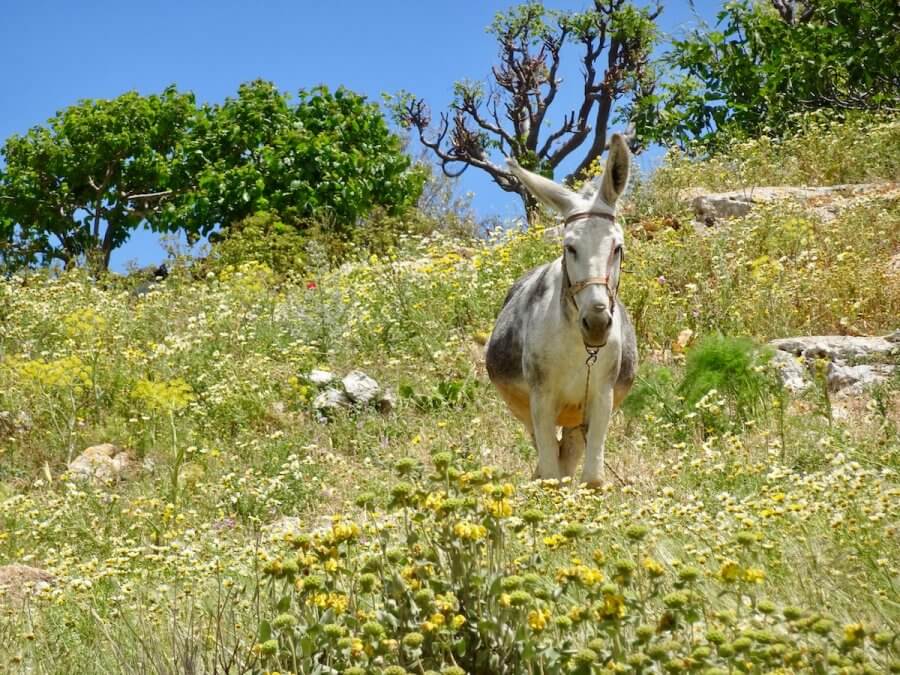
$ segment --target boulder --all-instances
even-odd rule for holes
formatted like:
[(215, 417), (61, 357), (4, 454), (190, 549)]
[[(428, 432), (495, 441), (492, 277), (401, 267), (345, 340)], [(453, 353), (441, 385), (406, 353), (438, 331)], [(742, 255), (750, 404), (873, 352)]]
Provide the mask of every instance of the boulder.
[(341, 389), (330, 387), (315, 397), (313, 404), (314, 408), (318, 411), (327, 414), (328, 412), (343, 408), (347, 408), (351, 405), (351, 401), (345, 392)]
[[(769, 345), (776, 349), (773, 362), (785, 387), (794, 393), (802, 392), (811, 386), (811, 371), (818, 359), (827, 362), (826, 379), (828, 388), (832, 392), (850, 396), (860, 394), (865, 388), (888, 379), (897, 368), (889, 359), (900, 350), (900, 330), (885, 336), (803, 336), (771, 340)], [(867, 363), (852, 363), (862, 360)]]
[(26, 412), (21, 410), (14, 414), (14, 413), (4, 410), (0, 412), (0, 435), (13, 435), (29, 431), (33, 426), (33, 422), (31, 416)]
[(110, 443), (103, 443), (86, 449), (68, 465), (68, 472), (75, 478), (97, 482), (108, 482), (121, 480), (127, 477), (136, 468), (134, 460), (128, 452)]
[(745, 216), (757, 205), (774, 203), (787, 200), (799, 202), (826, 222), (835, 219), (840, 211), (857, 201), (874, 195), (883, 198), (891, 198), (900, 192), (900, 183), (884, 182), (882, 183), (850, 184), (817, 187), (795, 186), (779, 186), (757, 187), (717, 193), (705, 191), (701, 188), (691, 188), (680, 192), (681, 199), (690, 202), (695, 215), (695, 223), (701, 228), (714, 226), (717, 222), (725, 219)]
[(891, 366), (880, 364), (871, 365), (865, 364), (852, 366), (839, 363), (830, 362), (826, 375), (829, 391), (850, 394), (859, 393), (869, 386), (882, 382), (890, 376), (893, 370)]
[(882, 357), (887, 355), (898, 346), (886, 337), (834, 336), (807, 336), (795, 337), (772, 340), (769, 344), (778, 349), (798, 356), (802, 355), (808, 358), (826, 358), (830, 360), (844, 360), (850, 358)]
[(376, 403), (378, 410), (383, 414), (389, 414), (396, 406), (396, 396), (392, 390), (385, 390), (381, 392)]
[(47, 571), (26, 565), (18, 564), (11, 564), (0, 567), (0, 603), (5, 602), (9, 604), (18, 605), (22, 603), (26, 597), (34, 595), (55, 583), (55, 577)]
[(312, 369), (308, 375), (308, 380), (317, 387), (324, 387), (330, 385), (335, 379), (335, 375), (328, 371), (317, 369)]
[(804, 364), (802, 357), (796, 357), (789, 353), (784, 351), (776, 351), (773, 355), (772, 362), (784, 387), (793, 393), (801, 393), (811, 386), (807, 369)]
[(353, 371), (343, 378), (342, 383), (346, 394), (353, 403), (361, 405), (367, 405), (377, 400), (381, 392), (379, 383), (361, 371)]

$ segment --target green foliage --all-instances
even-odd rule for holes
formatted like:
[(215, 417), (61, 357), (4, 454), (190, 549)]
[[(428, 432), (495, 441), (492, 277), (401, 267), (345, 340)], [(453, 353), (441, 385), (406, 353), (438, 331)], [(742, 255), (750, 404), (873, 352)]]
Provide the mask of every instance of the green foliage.
[(419, 409), (425, 411), (433, 411), (448, 408), (463, 407), (474, 398), (476, 387), (475, 381), (456, 379), (458, 380), (443, 380), (437, 383), (431, 392), (420, 394), (409, 384), (401, 385), (398, 392), (402, 398), (409, 400)]
[(182, 154), (178, 171), (194, 185), (165, 213), (168, 222), (205, 234), (221, 224), (227, 227), (260, 211), (271, 212), (282, 222), (302, 230), (316, 222), (342, 240), (349, 240), (359, 220), (377, 207), (395, 215), (403, 212), (418, 199), (424, 178), (418, 170), (410, 170), (410, 161), (402, 149), (400, 139), (390, 132), (378, 107), (343, 87), (333, 92), (324, 87), (300, 91), (296, 104), (270, 82), (256, 81), (241, 85), (237, 97), (204, 109), (198, 128)]
[(195, 114), (194, 97), (169, 87), (162, 94), (143, 96), (133, 91), (110, 100), (85, 100), (58, 113), (43, 126), (32, 127), (24, 136), (14, 135), (6, 141), (1, 151), (6, 165), (0, 172), (0, 240), (5, 241), (4, 262), (31, 263), (59, 260), (68, 265), (90, 255), (95, 268), (106, 269), (111, 251), (127, 241), (132, 231), (143, 222), (158, 231), (175, 231), (179, 224), (159, 218), (159, 211), (171, 197), (174, 186), (170, 162)]
[(661, 87), (660, 94), (640, 100), (640, 133), (647, 139), (687, 147), (696, 142), (708, 147), (733, 137), (751, 137), (761, 133), (784, 135), (797, 124), (797, 113), (819, 109), (842, 111), (883, 109), (895, 111), (900, 95), (900, 79), (895, 66), (900, 59), (900, 45), (896, 38), (900, 23), (900, 10), (895, 0), (823, 0), (771, 4), (794, 7), (790, 14), (777, 12), (767, 1), (741, 0), (727, 3), (719, 13), (716, 29), (698, 29), (683, 40), (675, 40), (667, 59), (680, 73), (673, 81)]
[(771, 355), (768, 351), (760, 350), (750, 339), (712, 335), (704, 338), (687, 352), (684, 376), (678, 390), (689, 408), (697, 407), (703, 399), (707, 399), (716, 394), (724, 396), (729, 405), (734, 420), (741, 422), (748, 420), (763, 409), (774, 384), (764, 367)]
[(232, 224), (223, 236), (215, 232), (210, 238), (213, 243), (210, 255), (203, 263), (203, 268), (214, 271), (221, 270), (229, 266), (236, 267), (242, 263), (253, 261), (264, 265), (278, 274), (302, 270), (305, 266), (308, 237), (293, 227), (284, 223), (271, 213), (259, 212)]

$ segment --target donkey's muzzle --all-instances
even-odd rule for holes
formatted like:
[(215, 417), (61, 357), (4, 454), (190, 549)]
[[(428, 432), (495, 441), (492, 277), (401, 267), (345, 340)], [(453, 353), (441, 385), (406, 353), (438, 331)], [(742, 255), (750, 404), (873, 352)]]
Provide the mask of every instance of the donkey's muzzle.
[(604, 305), (588, 308), (581, 313), (580, 322), (580, 327), (584, 344), (590, 347), (601, 347), (605, 345), (608, 339), (612, 323), (612, 316)]

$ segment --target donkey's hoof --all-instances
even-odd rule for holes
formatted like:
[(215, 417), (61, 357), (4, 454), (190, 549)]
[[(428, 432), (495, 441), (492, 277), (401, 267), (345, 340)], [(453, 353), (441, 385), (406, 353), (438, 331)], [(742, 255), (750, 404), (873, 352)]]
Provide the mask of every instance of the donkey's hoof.
[(598, 492), (602, 492), (605, 488), (606, 482), (602, 479), (597, 479), (587, 480), (582, 482), (582, 486), (588, 489), (593, 490)]

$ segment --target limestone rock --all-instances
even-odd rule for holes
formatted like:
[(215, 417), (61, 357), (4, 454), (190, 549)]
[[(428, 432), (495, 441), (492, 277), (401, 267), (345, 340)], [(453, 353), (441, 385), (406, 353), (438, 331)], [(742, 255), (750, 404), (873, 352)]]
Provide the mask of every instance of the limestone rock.
[(104, 443), (86, 449), (68, 465), (68, 471), (73, 477), (100, 482), (107, 482), (121, 480), (127, 477), (135, 467), (135, 463), (129, 453), (110, 443)]
[(795, 337), (773, 340), (769, 343), (776, 349), (809, 358), (827, 358), (831, 360), (842, 360), (850, 358), (873, 357), (880, 357), (889, 354), (897, 345), (885, 337), (835, 336), (809, 336)]
[(732, 191), (716, 193), (697, 188), (681, 191), (681, 199), (690, 202), (694, 212), (696, 224), (702, 228), (716, 225), (718, 221), (747, 215), (757, 205), (792, 200), (802, 204), (824, 221), (830, 221), (837, 217), (841, 210), (850, 206), (856, 201), (874, 195), (889, 199), (900, 192), (900, 184), (891, 182), (882, 183), (850, 184), (816, 187), (794, 186), (779, 186), (755, 187)]
[(33, 426), (33, 422), (31, 416), (26, 412), (21, 410), (16, 413), (4, 410), (0, 412), (0, 435), (10, 434), (13, 435), (29, 431)]
[(808, 377), (808, 372), (804, 365), (801, 361), (803, 357), (796, 357), (785, 351), (776, 351), (773, 355), (772, 361), (784, 387), (793, 393), (799, 393), (804, 391), (810, 387), (811, 383)]
[(55, 583), (55, 577), (47, 571), (26, 565), (18, 564), (11, 564), (0, 567), (0, 603), (6, 602), (16, 605), (21, 604), (24, 599), (39, 592)]
[(335, 379), (335, 375), (331, 372), (319, 369), (312, 369), (308, 376), (308, 380), (313, 384), (319, 387), (324, 387), (330, 385)]
[(829, 390), (833, 392), (841, 392), (847, 394), (854, 394), (859, 393), (867, 387), (884, 381), (892, 372), (892, 367), (884, 364), (877, 364), (873, 365), (865, 364), (851, 366), (833, 362), (829, 363), (826, 376)]
[(389, 414), (396, 406), (397, 399), (393, 391), (389, 390), (383, 390), (376, 403), (379, 411), (383, 414)]
[(345, 392), (339, 388), (330, 387), (318, 395), (314, 400), (313, 405), (316, 410), (324, 413), (351, 406), (351, 401)]
[(352, 402), (361, 405), (367, 405), (376, 400), (381, 392), (378, 382), (361, 371), (353, 371), (343, 378), (342, 383), (346, 394)]

